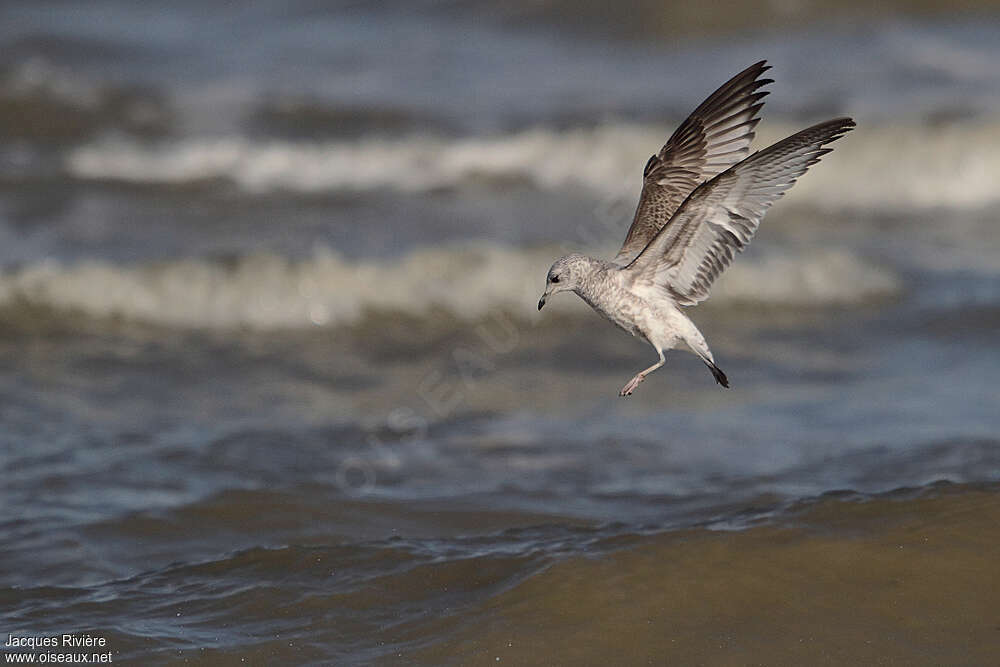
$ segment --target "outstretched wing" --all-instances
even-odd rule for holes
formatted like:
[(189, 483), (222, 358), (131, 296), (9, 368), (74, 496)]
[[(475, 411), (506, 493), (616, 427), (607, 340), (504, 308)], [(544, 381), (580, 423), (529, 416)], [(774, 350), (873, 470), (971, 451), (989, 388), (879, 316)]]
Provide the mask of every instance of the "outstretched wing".
[(760, 61), (734, 77), (709, 96), (677, 129), (657, 155), (651, 157), (645, 166), (643, 188), (635, 215), (622, 248), (612, 261), (622, 266), (631, 262), (670, 219), (683, 201), (698, 185), (746, 157), (759, 119), (756, 115), (764, 104), (760, 101), (769, 93), (757, 90), (773, 80), (758, 78), (771, 67)]
[(812, 126), (752, 155), (696, 188), (680, 207), (672, 219), (624, 271), (631, 272), (634, 279), (666, 289), (679, 305), (694, 305), (706, 299), (714, 281), (730, 264), (735, 253), (742, 251), (751, 240), (768, 208), (790, 188), (803, 173), (831, 149), (823, 146), (841, 137), (856, 125), (851, 118), (839, 118)]

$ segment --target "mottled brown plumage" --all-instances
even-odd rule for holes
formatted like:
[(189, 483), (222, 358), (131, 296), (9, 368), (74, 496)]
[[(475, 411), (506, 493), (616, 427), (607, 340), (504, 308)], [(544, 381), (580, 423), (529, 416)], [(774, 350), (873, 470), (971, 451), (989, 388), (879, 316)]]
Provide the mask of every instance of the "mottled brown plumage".
[(768, 208), (789, 189), (806, 170), (832, 149), (823, 147), (838, 139), (856, 125), (850, 118), (840, 118), (821, 123), (801, 131), (747, 158), (696, 188), (681, 206), (671, 220), (625, 270), (640, 280), (667, 290), (678, 305), (692, 306), (708, 298), (711, 286), (719, 275), (729, 266), (734, 256), (749, 244)]
[(658, 153), (649, 159), (643, 172), (643, 186), (636, 212), (622, 248), (613, 261), (622, 266), (631, 262), (670, 219), (687, 196), (699, 185), (747, 156), (764, 98), (769, 92), (758, 90), (773, 80), (759, 78), (769, 67), (762, 60), (729, 80), (704, 101), (677, 129)]

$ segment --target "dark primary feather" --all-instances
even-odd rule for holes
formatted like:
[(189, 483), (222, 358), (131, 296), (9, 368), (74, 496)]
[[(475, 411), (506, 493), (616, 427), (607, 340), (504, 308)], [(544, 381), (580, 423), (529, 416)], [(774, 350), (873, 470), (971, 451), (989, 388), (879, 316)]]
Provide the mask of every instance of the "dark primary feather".
[(680, 305), (694, 305), (707, 298), (713, 282), (730, 264), (735, 253), (742, 251), (751, 240), (768, 208), (789, 189), (806, 170), (832, 149), (823, 147), (841, 137), (856, 125), (851, 118), (839, 118), (812, 126), (750, 156), (696, 188), (684, 202), (671, 220), (625, 270), (630, 271), (635, 278), (666, 289)]
[(643, 188), (635, 215), (622, 248), (613, 261), (622, 266), (631, 262), (670, 219), (684, 200), (699, 184), (721, 172), (747, 156), (764, 97), (769, 93), (757, 90), (773, 80), (758, 78), (771, 67), (760, 61), (738, 74), (713, 93), (680, 125), (657, 155), (652, 156), (645, 166)]

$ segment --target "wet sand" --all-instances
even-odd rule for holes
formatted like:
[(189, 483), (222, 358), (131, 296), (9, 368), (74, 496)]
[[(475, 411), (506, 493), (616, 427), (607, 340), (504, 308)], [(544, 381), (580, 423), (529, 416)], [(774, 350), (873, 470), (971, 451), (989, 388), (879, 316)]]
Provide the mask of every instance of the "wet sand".
[(904, 500), (891, 497), (867, 501), (823, 500), (783, 526), (761, 526), (741, 532), (687, 531), (656, 536), (604, 558), (575, 557), (555, 565), (456, 620), (457, 631), (450, 640), (407, 656), (428, 664), (566, 664), (801, 665), (809, 664), (964, 665), (996, 664), (1000, 649), (1000, 488), (995, 486), (963, 492), (948, 487), (941, 495)]

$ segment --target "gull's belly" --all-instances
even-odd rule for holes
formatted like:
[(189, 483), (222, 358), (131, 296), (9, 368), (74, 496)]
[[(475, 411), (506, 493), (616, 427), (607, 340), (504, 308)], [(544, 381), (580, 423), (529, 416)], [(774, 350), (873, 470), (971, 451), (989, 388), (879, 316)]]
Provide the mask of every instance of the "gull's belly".
[(649, 326), (648, 318), (655, 312), (652, 306), (639, 297), (623, 291), (613, 295), (613, 299), (595, 301), (589, 304), (604, 317), (622, 329), (634, 336), (646, 339)]
[(669, 349), (675, 346), (687, 320), (676, 308), (666, 307), (620, 286), (605, 284), (605, 288), (595, 295), (597, 298), (585, 298), (585, 301), (604, 317), (622, 329), (636, 337), (645, 340), (659, 349)]

